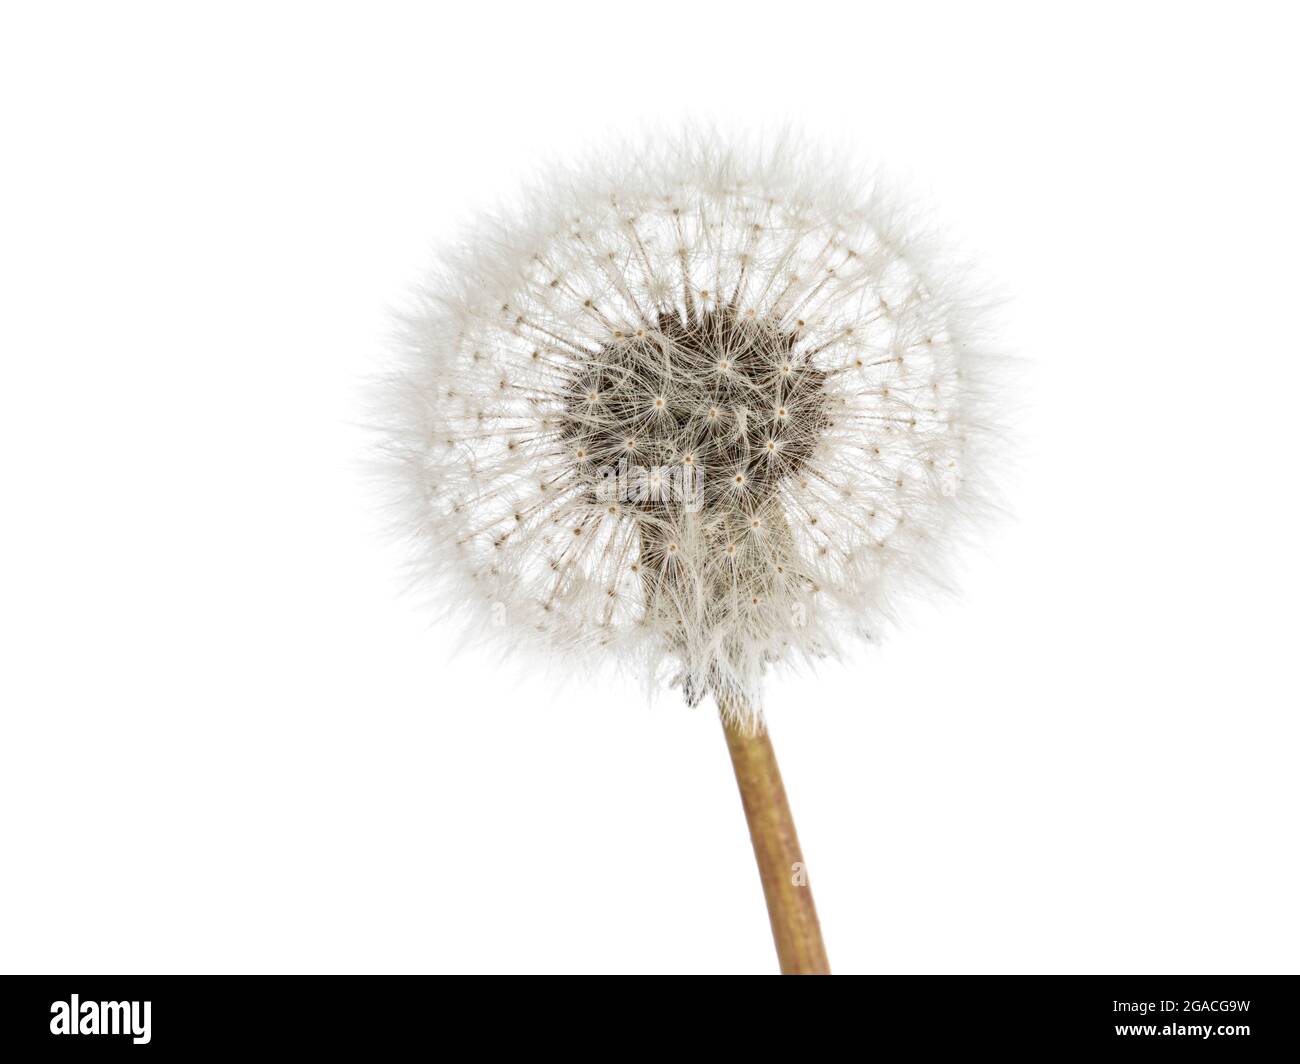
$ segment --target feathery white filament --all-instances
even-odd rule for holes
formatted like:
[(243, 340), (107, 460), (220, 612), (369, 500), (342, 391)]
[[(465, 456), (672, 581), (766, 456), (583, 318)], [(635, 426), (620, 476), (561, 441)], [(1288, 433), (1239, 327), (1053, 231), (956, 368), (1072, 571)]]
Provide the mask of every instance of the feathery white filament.
[(708, 692), (755, 714), (766, 664), (834, 651), (846, 632), (870, 637), (892, 612), (892, 596), (910, 577), (931, 576), (953, 519), (980, 503), (970, 466), (985, 426), (984, 358), (971, 347), (972, 309), (946, 286), (935, 258), (910, 237), (880, 195), (831, 176), (826, 160), (793, 161), (789, 145), (768, 154), (721, 148), (690, 137), (616, 167), (555, 181), (513, 222), (498, 223), (427, 283), (403, 330), (404, 366), (384, 394), (388, 453), (398, 464), (408, 523), (424, 575), (454, 582), (456, 601), (484, 606), (484, 628), (515, 640), (522, 632), (567, 655), (586, 651), (632, 659), (651, 671), (668, 662), (692, 703)]

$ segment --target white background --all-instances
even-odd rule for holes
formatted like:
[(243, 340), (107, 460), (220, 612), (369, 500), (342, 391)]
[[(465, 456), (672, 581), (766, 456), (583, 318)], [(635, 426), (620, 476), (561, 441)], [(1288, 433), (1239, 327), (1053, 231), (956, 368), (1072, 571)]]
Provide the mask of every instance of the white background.
[(1007, 485), (1016, 514), (965, 567), (961, 598), (920, 605), (898, 635), (853, 662), (772, 683), (768, 707), (835, 968), (844, 972), (1274, 972), (1300, 969), (1296, 653), (1297, 247), (1294, 26), (1264, 6), (798, 4), (794, 3), (7, 5), (0, 21), (0, 463), (0, 969), (22, 971), (771, 971), (776, 966), (743, 819), (716, 719), (668, 694), (650, 706), (630, 681), (570, 682), (455, 647), (457, 625), (431, 624), (400, 591), (399, 554), (384, 541), (362, 476), (359, 381), (380, 362), (389, 316), (438, 244), (549, 161), (646, 122), (794, 123), (872, 152), (911, 179), (1010, 296), (1007, 341), (1028, 363), (1017, 399), (1025, 454)]

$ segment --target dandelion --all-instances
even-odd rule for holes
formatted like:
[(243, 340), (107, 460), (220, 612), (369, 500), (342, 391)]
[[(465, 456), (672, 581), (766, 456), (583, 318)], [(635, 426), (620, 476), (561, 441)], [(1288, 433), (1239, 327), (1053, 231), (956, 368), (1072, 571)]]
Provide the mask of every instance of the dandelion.
[(820, 971), (827, 968), (808, 887), (791, 883), (790, 866), (804, 867), (760, 710), (765, 671), (833, 655), (854, 638), (875, 638), (913, 585), (941, 579), (945, 550), (968, 516), (984, 507), (979, 457), (991, 429), (987, 359), (976, 345), (976, 308), (951, 282), (939, 257), (878, 188), (800, 145), (784, 141), (765, 151), (687, 137), (539, 186), (517, 218), (492, 223), (426, 282), (401, 334), (403, 365), (383, 392), (386, 441), (422, 575), (457, 589), (455, 599), (505, 611), (509, 621), (485, 630), (566, 654), (617, 660), (677, 685), (692, 706), (711, 694), (720, 707), (759, 862), (783, 970)]

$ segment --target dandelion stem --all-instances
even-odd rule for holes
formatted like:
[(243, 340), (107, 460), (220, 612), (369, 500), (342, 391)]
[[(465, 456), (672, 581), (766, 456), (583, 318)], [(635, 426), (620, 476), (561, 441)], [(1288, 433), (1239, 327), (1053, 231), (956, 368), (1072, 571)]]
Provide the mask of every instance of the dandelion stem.
[(782, 974), (831, 974), (799, 843), (771, 741), (765, 727), (751, 733), (744, 724), (730, 720), (723, 706), (723, 726), (758, 866)]

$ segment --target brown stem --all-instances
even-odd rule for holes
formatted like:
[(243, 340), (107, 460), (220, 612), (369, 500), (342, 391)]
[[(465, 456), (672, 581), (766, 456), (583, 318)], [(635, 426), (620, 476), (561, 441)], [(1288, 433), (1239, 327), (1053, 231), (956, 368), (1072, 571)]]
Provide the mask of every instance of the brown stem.
[(728, 721), (725, 710), (721, 717), (759, 869), (782, 974), (831, 974), (794, 824), (770, 738), (765, 729), (753, 734)]

